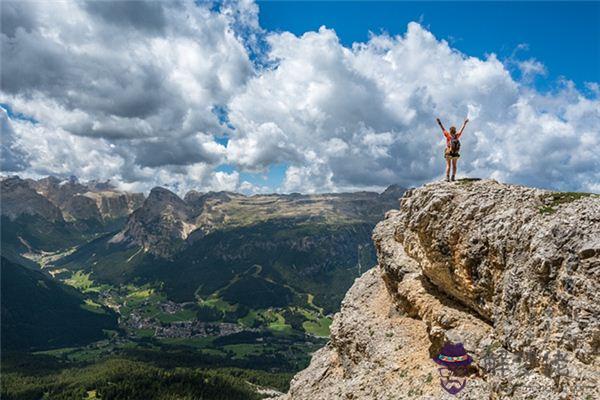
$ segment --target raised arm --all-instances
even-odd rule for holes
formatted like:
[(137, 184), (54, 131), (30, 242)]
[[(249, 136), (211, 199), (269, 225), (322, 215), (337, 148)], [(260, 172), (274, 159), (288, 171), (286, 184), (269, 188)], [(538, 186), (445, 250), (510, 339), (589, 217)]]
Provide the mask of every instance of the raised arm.
[(442, 124), (439, 118), (436, 118), (436, 120), (438, 124), (442, 130), (444, 133), (445, 131), (445, 129)]
[(468, 117), (464, 122), (463, 125), (458, 134), (458, 136), (461, 136), (466, 126), (469, 121)]

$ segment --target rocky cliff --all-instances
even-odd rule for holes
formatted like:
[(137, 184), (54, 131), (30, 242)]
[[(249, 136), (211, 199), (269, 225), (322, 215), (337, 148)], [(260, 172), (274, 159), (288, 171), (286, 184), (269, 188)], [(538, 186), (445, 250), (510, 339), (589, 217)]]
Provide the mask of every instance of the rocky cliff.
[(131, 193), (118, 190), (108, 182), (91, 181), (83, 183), (79, 182), (74, 178), (67, 180), (61, 180), (52, 176), (37, 180), (29, 179), (23, 180), (40, 195), (46, 198), (62, 211), (64, 219), (69, 221), (90, 219), (102, 222), (106, 222), (114, 219), (126, 217), (143, 203), (145, 196), (141, 193)]
[(17, 177), (7, 177), (0, 180), (1, 206), (1, 214), (13, 220), (22, 215), (37, 215), (49, 221), (62, 221), (63, 219), (60, 209), (45, 197), (34, 190), (23, 180)]
[(61, 180), (52, 176), (38, 180), (30, 179), (22, 179), (18, 176), (0, 177), (0, 208), (2, 219), (1, 247), (3, 255), (18, 264), (27, 265), (33, 260), (41, 263), (45, 262), (47, 254), (65, 250), (85, 243), (93, 236), (118, 230), (124, 225), (127, 216), (144, 201), (143, 193), (130, 193), (119, 191), (108, 182), (93, 182), (79, 183), (74, 177), (68, 180)]
[[(389, 211), (372, 233), (378, 256), (378, 265), (356, 280), (343, 301), (341, 311), (335, 315), (329, 343), (314, 354), (310, 366), (293, 379), (289, 392), (279, 400), (354, 399), (600, 399), (600, 362), (598, 355), (600, 344), (600, 196), (571, 193), (557, 193), (488, 181), (465, 180), (454, 183), (435, 183), (407, 192), (401, 200), (399, 210)], [(440, 353), (444, 343), (462, 343), (474, 361), (463, 374), (467, 384), (457, 395), (450, 395), (441, 386), (437, 365), (431, 359)]]
[(144, 251), (148, 251), (159, 256), (167, 257), (177, 252), (184, 245), (188, 235), (194, 227), (192, 208), (174, 193), (162, 187), (154, 187), (141, 207), (131, 214), (124, 228), (111, 239), (111, 243), (127, 242), (143, 247)]

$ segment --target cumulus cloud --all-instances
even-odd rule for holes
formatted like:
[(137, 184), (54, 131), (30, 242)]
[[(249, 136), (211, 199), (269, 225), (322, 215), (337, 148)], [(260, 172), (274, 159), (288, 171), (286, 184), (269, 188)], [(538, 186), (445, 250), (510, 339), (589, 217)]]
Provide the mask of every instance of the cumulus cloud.
[(118, 26), (127, 28), (131, 27), (142, 30), (159, 34), (164, 32), (167, 24), (164, 10), (160, 2), (142, 2), (120, 1), (93, 1), (83, 3), (83, 6), (92, 16), (100, 18), (105, 22), (109, 24), (114, 24)]
[[(41, 174), (49, 172), (60, 174), (68, 165), (70, 174), (85, 175), (90, 159), (89, 154), (72, 154), (93, 142), (101, 149), (111, 144), (103, 154), (108, 164), (115, 156), (124, 170), (112, 170), (114, 179), (129, 182), (145, 175), (134, 170), (148, 168), (161, 168), (175, 174), (183, 167), (203, 163), (212, 169), (222, 161), (225, 149), (214, 140), (229, 130), (213, 111), (215, 107), (224, 106), (254, 72), (243, 40), (231, 29), (234, 22), (240, 31), (249, 32), (256, 26), (252, 19), (256, 12), (249, 4), (232, 16), (233, 5), (228, 6), (227, 12), (211, 9), (209, 3), (140, 1), (64, 2), (8, 2), (2, 2), (1, 65), (1, 82), (0, 101), (39, 122), (31, 125), (15, 119), (22, 133), (28, 125), (30, 131), (20, 137), (21, 150), (38, 159), (31, 164), (29, 172)], [(32, 151), (36, 146), (43, 131), (61, 143), (49, 144), (53, 149), (68, 148), (69, 142), (78, 144), (68, 152), (44, 152), (44, 157)], [(10, 162), (3, 162), (3, 171), (17, 171), (21, 165)], [(102, 160), (95, 160), (97, 169), (105, 168)], [(196, 186), (206, 182), (197, 179)]]
[[(563, 89), (550, 94), (539, 94), (525, 80), (515, 81), (506, 66), (492, 54), (482, 59), (460, 53), (416, 23), (409, 23), (406, 34), (400, 36), (372, 35), (367, 43), (355, 43), (350, 49), (342, 46), (335, 32), (324, 27), (297, 37), (289, 32), (268, 34), (269, 58), (277, 65), (254, 78), (230, 102), (230, 119), (236, 130), (228, 148), (228, 160), (241, 168), (262, 167), (273, 160), (290, 162), (282, 187), (286, 191), (322, 191), (380, 187), (396, 182), (409, 186), (440, 178), (444, 162), (442, 155), (444, 143), (434, 119), (439, 116), (447, 126), (460, 124), (465, 117), (472, 119), (463, 138), (462, 175), (490, 176), (506, 181), (563, 189), (597, 190), (594, 182), (600, 181), (599, 149), (600, 101), (582, 96), (568, 81)], [(531, 59), (520, 64), (527, 77), (545, 73), (545, 66)], [(244, 158), (237, 149), (241, 146), (250, 149)], [(269, 123), (268, 136), (259, 128)]]
[(2, 133), (2, 139), (0, 142), (0, 170), (5, 171), (24, 171), (28, 166), (28, 156), (20, 147), (18, 141), (20, 138), (16, 135), (8, 117), (6, 110), (0, 106), (0, 129)]
[[(22, 119), (9, 119), (8, 123), (20, 145), (19, 151), (23, 152), (27, 160), (27, 169), (3, 168), (3, 171), (17, 171), (19, 175), (30, 176), (55, 174), (65, 177), (71, 175), (73, 171), (77, 171), (79, 175), (87, 179), (96, 178), (106, 180), (118, 175), (124, 161), (106, 140), (84, 137), (78, 137), (61, 128), (49, 128), (42, 124)], [(6, 137), (3, 130), (3, 144)]]
[[(258, 6), (249, 0), (212, 4), (188, 2), (2, 2), (0, 101), (38, 122), (3, 116), (2, 171), (22, 171), (30, 175), (53, 173), (114, 180), (127, 190), (145, 190), (160, 183), (182, 193), (190, 188), (263, 192), (267, 190), (315, 192), (382, 188), (393, 182), (412, 187), (442, 176), (444, 142), (434, 119), (439, 116), (447, 127), (460, 124), (465, 117), (472, 119), (463, 138), (460, 174), (559, 189), (599, 191), (600, 173), (600, 105), (597, 82), (587, 82), (588, 95), (581, 94), (567, 79), (546, 94), (534, 90), (533, 79), (546, 75), (546, 67), (536, 59), (500, 61), (493, 53), (482, 59), (463, 54), (415, 22), (409, 24), (404, 35), (372, 34), (368, 41), (343, 47), (335, 31), (325, 27), (297, 36), (289, 32), (266, 32), (259, 26)], [(288, 165), (280, 187), (270, 187), (240, 179), (240, 172), (264, 172), (274, 165)], [(225, 162), (236, 169), (225, 173), (215, 168)], [(220, 138), (223, 134), (229, 138), (226, 146)], [(516, 79), (509, 71), (520, 69)]]
[(518, 62), (519, 69), (524, 77), (531, 77), (537, 75), (546, 75), (547, 73), (546, 67), (542, 63), (535, 59), (531, 58), (526, 60)]

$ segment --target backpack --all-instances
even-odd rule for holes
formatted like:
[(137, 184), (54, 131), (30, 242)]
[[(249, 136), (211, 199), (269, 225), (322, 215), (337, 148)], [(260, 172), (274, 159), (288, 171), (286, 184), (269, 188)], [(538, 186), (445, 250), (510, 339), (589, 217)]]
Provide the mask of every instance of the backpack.
[(461, 145), (459, 140), (457, 137), (453, 137), (450, 141), (450, 148), (452, 153), (458, 153), (460, 149), (460, 145)]

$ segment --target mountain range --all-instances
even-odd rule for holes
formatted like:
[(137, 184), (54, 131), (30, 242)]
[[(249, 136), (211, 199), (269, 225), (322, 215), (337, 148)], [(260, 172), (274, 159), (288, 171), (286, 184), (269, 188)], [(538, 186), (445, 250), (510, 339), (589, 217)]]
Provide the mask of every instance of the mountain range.
[[(461, 343), (474, 360), (466, 372), (467, 385), (460, 398), (596, 398), (598, 369), (598, 281), (594, 274), (599, 264), (598, 195), (583, 193), (562, 193), (475, 179), (433, 183), (406, 191), (394, 184), (382, 193), (272, 194), (243, 195), (238, 193), (190, 191), (182, 197), (159, 186), (146, 195), (122, 192), (108, 183), (47, 178), (35, 180), (12, 177), (1, 178), (2, 365), (3, 384), (0, 395), (6, 399), (117, 398), (203, 398), (243, 398), (314, 399), (349, 398), (449, 398), (436, 376), (437, 365), (433, 360), (449, 342)], [(501, 371), (489, 366), (498, 359), (510, 360)], [(559, 370), (555, 361), (559, 354), (566, 368)]]
[[(69, 285), (83, 277), (90, 282), (84, 289), (93, 302), (104, 306), (99, 290), (91, 290), (90, 285), (104, 290), (129, 285), (148, 288), (176, 304), (193, 303), (199, 319), (238, 322), (258, 310), (281, 308), (296, 328), (302, 330), (302, 324), (311, 320), (310, 312), (323, 316), (337, 311), (341, 298), (356, 277), (375, 264), (375, 253), (370, 240), (371, 230), (388, 209), (394, 208), (404, 189), (392, 184), (384, 193), (366, 192), (307, 195), (296, 193), (246, 196), (238, 193), (190, 191), (182, 198), (165, 188), (155, 186), (148, 195), (120, 191), (107, 182), (79, 182), (74, 178), (63, 180), (53, 177), (36, 180), (12, 176), (1, 179), (2, 254), (13, 268), (26, 268)], [(5, 298), (7, 310), (14, 305), (15, 299)], [(12, 329), (10, 322), (2, 329)]]

